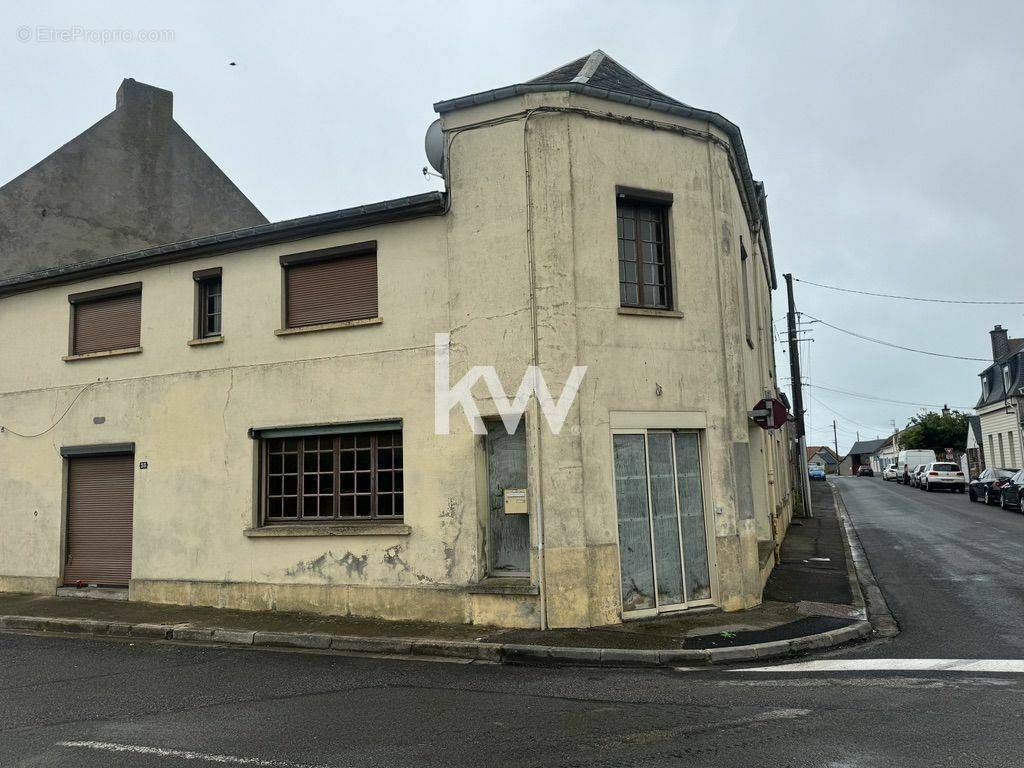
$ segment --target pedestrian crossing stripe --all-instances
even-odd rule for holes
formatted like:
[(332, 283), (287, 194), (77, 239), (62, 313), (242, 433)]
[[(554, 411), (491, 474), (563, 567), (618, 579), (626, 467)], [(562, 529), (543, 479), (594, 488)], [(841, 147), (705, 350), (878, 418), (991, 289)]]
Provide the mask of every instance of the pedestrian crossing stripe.
[(937, 672), (978, 673), (1024, 673), (1024, 659), (880, 659), (814, 660), (784, 664), (736, 669), (730, 670), (739, 673), (802, 673), (825, 672)]

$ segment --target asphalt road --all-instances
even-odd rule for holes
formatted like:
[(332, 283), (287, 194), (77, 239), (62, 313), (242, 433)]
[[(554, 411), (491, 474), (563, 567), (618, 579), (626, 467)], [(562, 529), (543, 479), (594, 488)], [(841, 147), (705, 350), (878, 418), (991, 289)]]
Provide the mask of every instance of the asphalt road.
[(901, 633), (889, 643), (873, 646), (867, 654), (894, 657), (1024, 659), (1024, 514), (968, 501), (967, 493), (927, 492), (874, 478), (838, 478), (837, 483), (886, 600), (900, 625)]
[(866, 671), (805, 672), (779, 665), (766, 672), (743, 669), (659, 671), (532, 668), (57, 637), (0, 634), (0, 766), (255, 766), (259, 768), (413, 766), (1021, 766), (1023, 750), (1024, 673), (894, 672), (888, 668), (907, 658), (1024, 658), (1019, 636), (1021, 549), (1024, 517), (969, 504), (964, 497), (926, 494), (865, 479), (839, 480), (877, 577), (904, 631), (898, 638), (830, 654), (825, 660), (873, 665)]

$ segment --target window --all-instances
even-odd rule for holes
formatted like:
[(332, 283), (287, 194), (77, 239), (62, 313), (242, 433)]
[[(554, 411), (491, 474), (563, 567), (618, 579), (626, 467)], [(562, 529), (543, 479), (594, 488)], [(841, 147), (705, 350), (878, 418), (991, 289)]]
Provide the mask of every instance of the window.
[(1014, 432), (1010, 431), (1006, 433), (1010, 456), (1010, 467), (1017, 467), (1016, 446), (1013, 433)]
[(196, 308), (195, 339), (209, 339), (218, 337), (222, 335), (222, 272), (220, 267), (207, 270), (202, 270), (193, 273), (193, 278), (196, 284)]
[(748, 255), (746, 250), (741, 241), (741, 271), (742, 293), (744, 320), (747, 344), (752, 348), (754, 347), (752, 328), (751, 315), (752, 308), (750, 295)]
[(672, 196), (664, 193), (648, 193), (617, 189), (617, 227), (620, 300), (621, 306), (657, 309), (672, 309), (670, 257), (668, 231), (668, 211)]
[(1004, 392), (1008, 395), (1010, 394), (1011, 384), (1011, 374), (1010, 367), (1007, 365), (1002, 368), (1002, 373)]
[(404, 513), (404, 495), (402, 433), (398, 428), (373, 432), (270, 437), (261, 439), (262, 503), (263, 521), (268, 524), (281, 523), (374, 520), (402, 521)]
[(119, 350), (134, 349), (140, 347), (141, 325), (141, 282), (70, 295), (68, 298), (72, 309), (70, 351), (71, 356)]
[(1000, 460), (1000, 466), (1005, 467), (1007, 466), (1004, 449), (1004, 442), (1002, 433), (998, 433), (999, 454)]
[(996, 459), (996, 455), (994, 447), (993, 436), (991, 433), (988, 436), (989, 450), (988, 454), (990, 462), (995, 463)]
[(284, 273), (284, 328), (296, 328), (374, 318), (378, 317), (378, 287), (376, 241), (280, 257)]

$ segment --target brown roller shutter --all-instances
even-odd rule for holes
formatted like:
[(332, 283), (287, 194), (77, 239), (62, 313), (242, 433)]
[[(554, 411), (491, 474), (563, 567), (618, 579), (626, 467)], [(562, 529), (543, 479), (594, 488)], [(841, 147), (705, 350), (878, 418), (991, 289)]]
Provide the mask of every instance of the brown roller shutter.
[(68, 511), (64, 584), (84, 583), (127, 587), (131, 572), (133, 512), (134, 457), (130, 455), (107, 455), (68, 459)]
[(72, 354), (80, 354), (136, 347), (140, 346), (141, 308), (141, 292), (134, 292), (109, 298), (73, 303), (74, 322)]
[(289, 328), (378, 317), (377, 259), (375, 253), (364, 253), (336, 259), (295, 264), (286, 266), (286, 323)]

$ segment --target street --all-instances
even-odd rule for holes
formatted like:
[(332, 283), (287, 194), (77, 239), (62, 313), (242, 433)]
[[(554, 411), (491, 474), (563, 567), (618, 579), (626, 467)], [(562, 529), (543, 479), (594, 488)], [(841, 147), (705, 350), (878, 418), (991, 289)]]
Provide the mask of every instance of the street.
[(927, 492), (874, 478), (839, 478), (838, 485), (887, 602), (900, 624), (901, 633), (890, 642), (879, 644), (859, 655), (936, 658), (1024, 658), (1024, 514), (968, 501), (967, 493)]
[(1024, 744), (1018, 714), (1024, 706), (1024, 674), (938, 671), (893, 672), (894, 659), (1024, 659), (1024, 621), (1019, 610), (1024, 593), (1024, 515), (968, 502), (964, 495), (928, 494), (864, 477), (837, 480), (879, 583), (902, 630), (900, 636), (810, 658), (869, 665), (862, 671), (787, 671), (786, 662), (767, 671), (728, 669), (663, 671), (520, 667), (9, 634), (1, 634), (0, 763), (5, 766), (321, 766), (653, 766), (657, 765), (902, 766), (1019, 765)]

